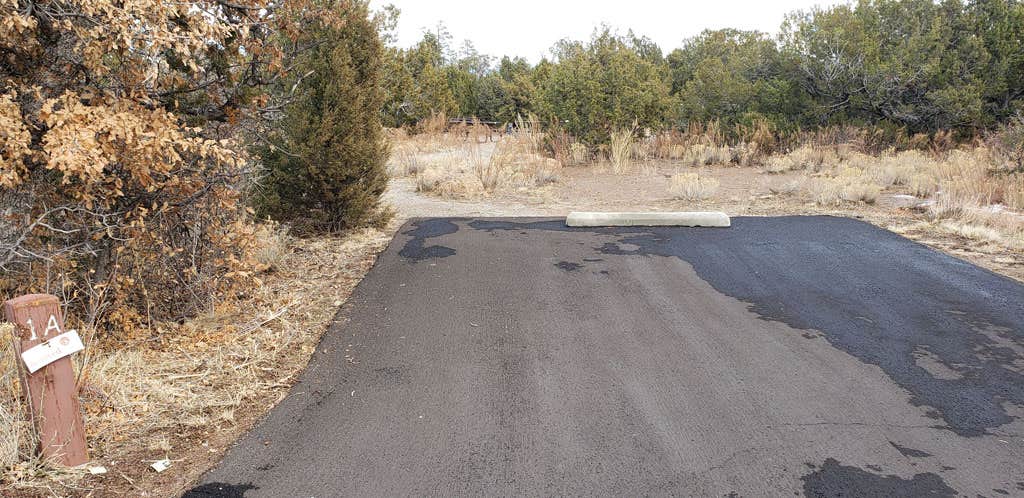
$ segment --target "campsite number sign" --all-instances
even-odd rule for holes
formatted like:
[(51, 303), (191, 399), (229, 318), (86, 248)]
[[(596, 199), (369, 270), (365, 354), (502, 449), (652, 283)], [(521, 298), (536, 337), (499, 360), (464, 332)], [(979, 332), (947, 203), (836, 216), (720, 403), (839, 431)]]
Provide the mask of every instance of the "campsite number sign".
[[(55, 333), (60, 334), (61, 332), (61, 328), (57, 320), (56, 316), (51, 314), (47, 322), (47, 327), (43, 333), (44, 337), (48, 335), (51, 330), (55, 331)], [(35, 325), (30, 317), (25, 321), (28, 327), (31, 335), (29, 340), (37, 340), (38, 338)]]
[(40, 450), (44, 457), (68, 466), (75, 466), (87, 463), (88, 457), (75, 377), (70, 355), (83, 349), (82, 341), (74, 330), (65, 330), (59, 301), (55, 296), (36, 294), (19, 297), (5, 302), (4, 308), (6, 320), (14, 324), (18, 330), (17, 336), (12, 338), (16, 353), (23, 359), (22, 385), (32, 418), (40, 436)]

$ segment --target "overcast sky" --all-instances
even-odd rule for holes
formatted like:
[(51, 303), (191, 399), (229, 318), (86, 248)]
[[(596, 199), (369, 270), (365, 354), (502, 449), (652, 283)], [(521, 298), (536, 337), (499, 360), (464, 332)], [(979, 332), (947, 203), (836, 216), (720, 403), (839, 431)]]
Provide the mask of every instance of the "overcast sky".
[(370, 0), (374, 9), (392, 3), (401, 10), (398, 28), (398, 44), (403, 47), (412, 45), (421, 38), (424, 29), (434, 29), (438, 22), (443, 22), (451, 33), (456, 47), (460, 46), (463, 40), (471, 40), (479, 52), (494, 56), (519, 55), (535, 62), (548, 53), (549, 47), (562, 38), (587, 39), (597, 25), (605, 23), (624, 32), (631, 27), (637, 34), (649, 36), (666, 52), (681, 45), (682, 40), (704, 30), (731, 27), (777, 33), (785, 13), (818, 5), (825, 6), (842, 2), (834, 0), (702, 0), (695, 1), (649, 0), (590, 1), (574, 0)]

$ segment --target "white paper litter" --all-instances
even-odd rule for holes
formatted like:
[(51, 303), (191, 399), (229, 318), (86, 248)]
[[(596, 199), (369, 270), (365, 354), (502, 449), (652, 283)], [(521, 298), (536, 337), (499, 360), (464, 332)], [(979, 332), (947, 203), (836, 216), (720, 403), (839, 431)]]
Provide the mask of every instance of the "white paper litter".
[(170, 468), (171, 464), (170, 459), (165, 459), (154, 462), (150, 467), (157, 472), (162, 472)]

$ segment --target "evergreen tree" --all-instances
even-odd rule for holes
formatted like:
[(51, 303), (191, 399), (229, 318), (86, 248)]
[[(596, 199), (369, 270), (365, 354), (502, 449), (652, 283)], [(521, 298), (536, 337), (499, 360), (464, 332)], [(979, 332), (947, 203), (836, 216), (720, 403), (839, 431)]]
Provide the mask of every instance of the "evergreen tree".
[[(595, 33), (588, 44), (564, 39), (552, 49), (557, 61), (548, 70), (536, 72), (544, 75), (539, 91), (539, 111), (543, 121), (560, 123), (570, 133), (590, 145), (606, 144), (613, 131), (638, 123), (640, 127), (661, 128), (671, 121), (672, 105), (668, 68), (651, 62), (657, 52), (649, 42), (616, 35), (607, 27)], [(638, 40), (644, 43), (640, 48), (635, 45)]]
[(385, 164), (388, 152), (383, 136), (381, 121), (384, 93), (381, 87), (381, 66), (383, 47), (365, 1), (342, 1), (322, 0), (337, 13), (337, 20), (312, 22), (301, 36), (300, 42), (308, 45), (295, 62), (294, 78), (284, 83), (283, 88), (294, 89), (294, 99), (286, 108), (278, 128), (269, 134), (267, 141), (271, 144), (260, 151), (266, 170), (265, 188), (259, 199), (258, 206), (262, 214), (280, 221), (292, 223), (298, 231), (312, 232), (333, 231), (365, 224), (379, 214), (379, 198), (388, 184)]

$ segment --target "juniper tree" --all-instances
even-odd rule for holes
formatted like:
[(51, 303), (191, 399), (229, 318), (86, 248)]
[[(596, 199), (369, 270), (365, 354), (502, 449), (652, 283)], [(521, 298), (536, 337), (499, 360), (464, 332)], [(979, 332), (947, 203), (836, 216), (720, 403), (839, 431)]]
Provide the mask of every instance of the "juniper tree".
[(261, 214), (291, 224), (301, 232), (333, 231), (362, 225), (373, 219), (379, 210), (379, 198), (388, 184), (385, 163), (388, 152), (383, 136), (381, 117), (384, 95), (381, 85), (381, 66), (383, 47), (365, 1), (335, 2), (326, 0), (327, 7), (335, 11), (340, 22), (327, 23), (313, 19), (296, 42), (307, 46), (293, 62), (292, 76), (283, 82), (281, 91), (294, 93), (290, 103), (285, 106), (282, 118), (259, 150), (266, 172), (257, 205)]

